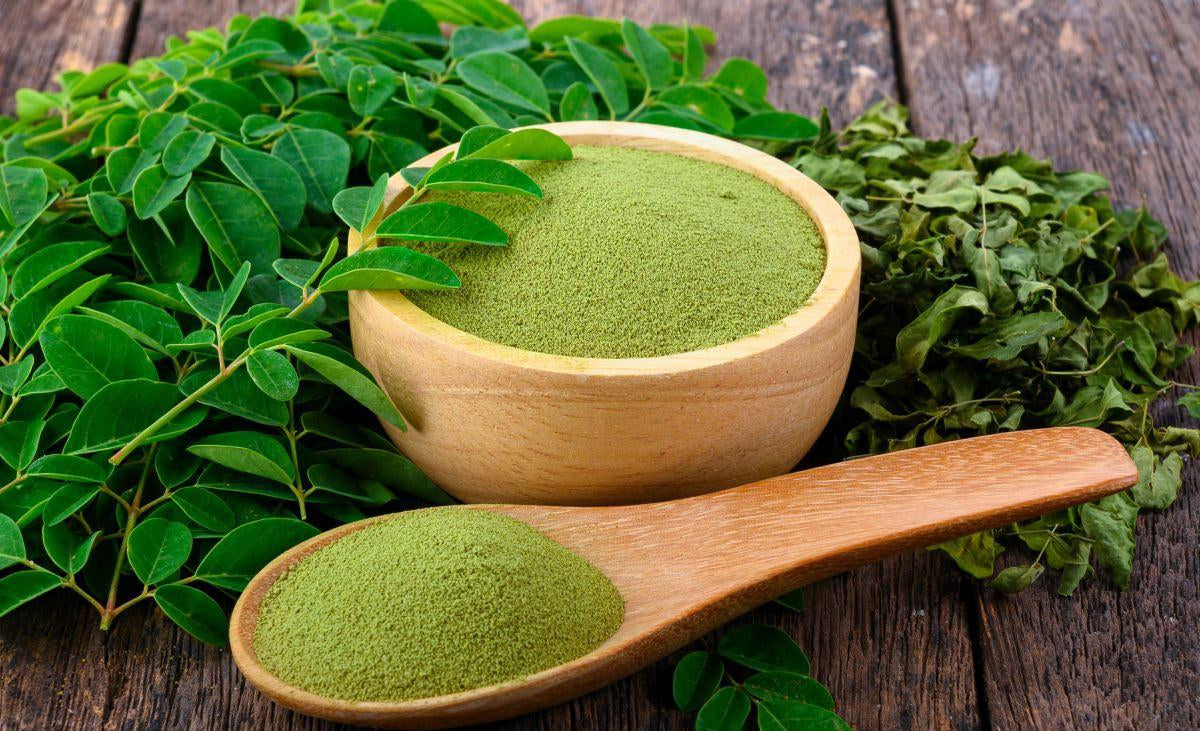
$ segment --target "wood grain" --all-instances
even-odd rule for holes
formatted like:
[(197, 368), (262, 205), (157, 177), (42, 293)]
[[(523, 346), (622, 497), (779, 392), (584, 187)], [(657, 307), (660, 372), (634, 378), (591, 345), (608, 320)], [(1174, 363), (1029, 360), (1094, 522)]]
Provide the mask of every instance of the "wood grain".
[[(1091, 3), (1039, 2), (956, 2), (924, 0), (904, 3), (900, 36), (917, 132), (927, 135), (978, 136), (987, 151), (1020, 146), (1036, 154), (1052, 156), (1060, 166), (1097, 170), (1111, 177), (1117, 197), (1126, 205), (1146, 204), (1174, 235), (1167, 255), (1192, 279), (1200, 272), (1200, 242), (1195, 223), (1200, 214), (1200, 126), (1193, 111), (1200, 107), (1200, 5), (1156, 0)], [(1076, 598), (1064, 599), (1043, 588), (1006, 599), (986, 592), (977, 596), (987, 709), (997, 728), (1200, 728), (1200, 607), (1196, 587), (1200, 558), (1195, 548), (1200, 514), (1196, 469), (1188, 465), (1179, 502), (1165, 514), (1143, 514), (1137, 533), (1138, 547), (1131, 590), (1122, 594), (1101, 583), (1089, 584)], [(1182, 423), (1180, 411), (1159, 414), (1168, 423)], [(1176, 379), (1196, 384), (1195, 365)]]
[(54, 74), (67, 69), (89, 69), (101, 63), (120, 60), (135, 0), (59, 0), (19, 1), (8, 0), (2, 5), (3, 23), (0, 29), (0, 113), (12, 113), (15, 108), (13, 94), (20, 87), (39, 89), (51, 88)]
[(455, 508), (497, 511), (524, 522), (591, 562), (613, 582), (625, 602), (624, 621), (611, 638), (587, 656), (512, 682), (439, 697), (398, 702), (348, 701), (318, 696), (278, 679), (259, 664), (253, 645), (260, 607), (275, 581), (307, 557), (339, 539), (392, 517), (383, 516), (336, 528), (304, 542), (275, 559), (253, 579), (239, 599), (231, 620), (230, 643), (238, 665), (254, 685), (283, 705), (324, 718), (390, 728), (423, 729), (489, 722), (533, 711), (614, 682), (757, 605), (816, 580), (902, 552), (1063, 509), (1119, 491), (1137, 482), (1137, 469), (1119, 442), (1095, 429), (1059, 428), (1014, 432), (951, 442), (814, 468), (715, 493), (666, 502), (613, 507), (486, 505)]
[[(736, 142), (695, 131), (626, 122), (591, 121), (542, 125), (573, 145), (614, 146), (676, 154), (741, 170), (771, 185), (806, 211), (818, 228), (826, 253), (825, 272), (808, 302), (781, 321), (747, 337), (710, 348), (658, 357), (611, 359), (542, 354), (493, 343), (436, 320), (397, 291), (352, 292), (349, 321), (356, 355), (409, 420), (405, 431), (383, 424), (395, 444), (438, 484), (463, 502), (604, 505), (666, 500), (732, 487), (779, 475), (793, 468), (816, 440), (839, 401), (853, 353), (861, 263), (858, 235), (844, 210), (822, 187), (780, 159)], [(369, 237), (382, 219), (404, 205), (414, 192), (398, 173), (392, 177), (383, 209), (365, 231)], [(431, 165), (452, 151), (452, 145), (413, 163), (417, 167)], [(364, 237), (351, 230), (347, 251), (360, 249)]]

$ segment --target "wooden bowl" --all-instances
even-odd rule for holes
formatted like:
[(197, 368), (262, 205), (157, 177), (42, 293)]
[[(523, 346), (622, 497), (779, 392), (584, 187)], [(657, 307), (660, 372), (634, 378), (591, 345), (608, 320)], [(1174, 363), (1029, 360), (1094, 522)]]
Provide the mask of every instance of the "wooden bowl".
[[(860, 271), (860, 249), (854, 226), (835, 200), (813, 181), (776, 157), (732, 141), (689, 130), (624, 122), (569, 122), (543, 125), (574, 145), (611, 145), (668, 152), (727, 165), (765, 180), (798, 202), (816, 223), (827, 248), (827, 267), (809, 303), (776, 324), (743, 339), (702, 350), (649, 358), (604, 359), (541, 354), (490, 342), (434, 319), (397, 291), (357, 291), (350, 294), (350, 322), (354, 351), (409, 421), (406, 433), (384, 424), (394, 443), (438, 484), (464, 502), (600, 505), (667, 500), (748, 483), (787, 472), (805, 455), (829, 419), (845, 383), (854, 344)], [(379, 220), (396, 209), (412, 191), (399, 175), (394, 175)], [(453, 145), (413, 164), (429, 166)], [(360, 232), (350, 231), (349, 250), (362, 246)]]

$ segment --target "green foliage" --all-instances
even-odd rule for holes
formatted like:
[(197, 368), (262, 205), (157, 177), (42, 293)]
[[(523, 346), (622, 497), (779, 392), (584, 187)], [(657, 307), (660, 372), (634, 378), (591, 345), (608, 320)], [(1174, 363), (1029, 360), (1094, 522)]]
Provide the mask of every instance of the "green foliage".
[[(773, 627), (751, 623), (732, 629), (721, 638), (716, 653), (700, 650), (689, 652), (676, 664), (672, 685), (673, 697), (680, 710), (697, 712), (694, 726), (699, 731), (740, 731), (754, 712), (759, 729), (827, 729), (831, 731), (847, 730), (851, 727), (834, 712), (834, 701), (828, 689), (810, 676), (808, 658), (787, 633)], [(799, 591), (788, 595), (790, 604), (800, 605)]]
[[(235, 593), (272, 557), (321, 528), (421, 502), (450, 501), (377, 431), (351, 425), (379, 418), (404, 429), (404, 417), (349, 352), (346, 290), (458, 287), (458, 276), (439, 260), (386, 242), (416, 240), (505, 246), (508, 236), (490, 221), (461, 207), (418, 201), (426, 188), (541, 196), (537, 183), (504, 159), (570, 159), (570, 147), (547, 131), (509, 133), (520, 114), (505, 99), (548, 112), (548, 94), (538, 74), (513, 56), (530, 48), (523, 27), (464, 26), (449, 57), (434, 15), (415, 3), (396, 2), (343, 12), (325, 8), (290, 19), (235, 17), (224, 32), (206, 31), (170, 41), (164, 56), (62, 77), (63, 92), (21, 92), (17, 119), (3, 125), (0, 173), (0, 296), (6, 316), (0, 326), (0, 568), (14, 567), (1, 581), (4, 612), (56, 586), (74, 591), (98, 610), (103, 627), (132, 605), (153, 598), (166, 615), (206, 642), (224, 643), (223, 593)], [(435, 147), (462, 137), (467, 143), (460, 158), (415, 175), (421, 189), (351, 256), (338, 256), (342, 223), (364, 229), (380, 210), (388, 177)], [(453, 22), (508, 24), (517, 16), (499, 3), (486, 2)], [(418, 106), (400, 97), (415, 85), (420, 93)], [(450, 74), (448, 63), (477, 74)]]
[[(793, 163), (836, 195), (860, 232), (864, 257), (863, 299), (849, 397), (835, 421), (849, 455), (868, 454), (1017, 429), (1067, 425), (1101, 427), (1126, 444), (1141, 471), (1139, 484), (1127, 493), (1011, 527), (954, 540), (939, 546), (962, 568), (980, 579), (994, 575), (996, 559), (1008, 546), (1023, 545), (1038, 556), (1032, 563), (1001, 570), (989, 584), (1002, 591), (1020, 591), (1039, 579), (1047, 567), (1058, 572), (1060, 593), (1069, 594), (1097, 567), (1122, 589), (1128, 582), (1134, 548), (1133, 528), (1139, 509), (1165, 509), (1174, 499), (1180, 485), (1181, 454), (1198, 455), (1200, 430), (1155, 426), (1151, 405), (1178, 386), (1167, 377), (1193, 354), (1180, 337), (1198, 324), (1200, 283), (1183, 281), (1171, 271), (1161, 250), (1167, 233), (1145, 210), (1117, 211), (1103, 193), (1108, 181), (1092, 173), (1055, 171), (1049, 163), (1018, 151), (983, 157), (973, 154), (973, 143), (921, 139), (907, 130), (905, 109), (881, 103), (835, 135), (825, 124), (817, 140), (796, 144)], [(1180, 401), (1195, 412), (1195, 390)]]

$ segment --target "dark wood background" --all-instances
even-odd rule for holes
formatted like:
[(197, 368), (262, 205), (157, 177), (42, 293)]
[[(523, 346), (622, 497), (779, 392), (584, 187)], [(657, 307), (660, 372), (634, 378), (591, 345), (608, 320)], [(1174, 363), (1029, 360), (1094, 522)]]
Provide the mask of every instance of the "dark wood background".
[[(985, 151), (1020, 146), (1065, 166), (1098, 170), (1112, 178), (1118, 199), (1131, 206), (1144, 199), (1175, 235), (1169, 254), (1188, 276), (1197, 276), (1200, 253), (1200, 5), (1193, 0), (662, 0), (519, 0), (529, 22), (569, 12), (710, 25), (718, 31), (718, 56), (742, 55), (764, 65), (772, 80), (772, 99), (782, 107), (810, 113), (827, 104), (837, 120), (846, 120), (880, 97), (908, 103), (916, 130), (923, 135), (978, 136)], [(1182, 498), (1169, 512), (1140, 520), (1133, 586), (1123, 593), (1093, 582), (1073, 598), (1060, 598), (1049, 583), (1012, 598), (982, 590), (934, 553), (909, 555), (811, 586), (803, 616), (768, 607), (751, 614), (753, 620), (781, 623), (810, 652), (815, 674), (830, 686), (844, 715), (860, 729), (1200, 728), (1200, 624), (1197, 471), (1188, 466)], [(272, 706), (239, 677), (227, 652), (201, 646), (143, 604), (103, 634), (91, 609), (69, 596), (52, 594), (0, 621), (0, 728), (331, 728)], [(11, 109), (11, 93), (20, 86), (44, 87), (56, 70), (157, 53), (167, 35), (219, 23), (235, 12), (289, 12), (291, 0), (3, 0), (0, 37), (0, 109)], [(512, 722), (506, 728), (690, 728), (691, 718), (672, 709), (665, 662), (578, 701)], [(1172, 408), (1159, 414), (1164, 421), (1182, 418)], [(1179, 380), (1196, 381), (1195, 368)]]

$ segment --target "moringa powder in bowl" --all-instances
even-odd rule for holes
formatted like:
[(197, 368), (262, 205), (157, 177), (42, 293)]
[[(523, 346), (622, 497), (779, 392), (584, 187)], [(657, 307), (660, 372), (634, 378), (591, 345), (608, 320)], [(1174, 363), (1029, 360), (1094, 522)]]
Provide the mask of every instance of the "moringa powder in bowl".
[(406, 294), (417, 306), (449, 325), (494, 342), (540, 353), (599, 358), (651, 357), (702, 349), (741, 339), (782, 320), (807, 302), (820, 281), (826, 265), (825, 246), (814, 222), (799, 204), (765, 181), (731, 167), (675, 154), (619, 147), (574, 146), (575, 160), (518, 163), (543, 188), (543, 199), (491, 194), (434, 192), (425, 197), (467, 207), (491, 219), (510, 235), (508, 247), (423, 244), (416, 247), (446, 261), (461, 276), (462, 288), (450, 291), (416, 291)]

